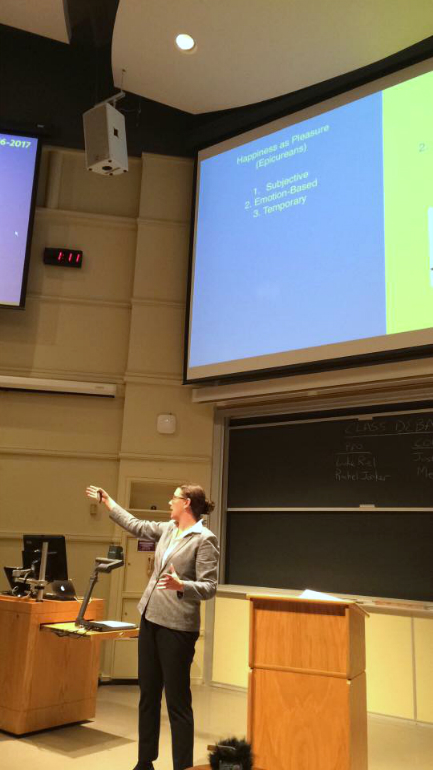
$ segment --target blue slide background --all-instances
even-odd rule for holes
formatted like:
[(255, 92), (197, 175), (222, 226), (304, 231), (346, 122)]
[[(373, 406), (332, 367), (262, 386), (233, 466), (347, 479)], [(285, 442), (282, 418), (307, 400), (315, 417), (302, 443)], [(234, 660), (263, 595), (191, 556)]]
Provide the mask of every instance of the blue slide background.
[[(38, 141), (34, 138), (14, 136), (6, 134), (0, 134), (0, 139), (8, 143), (0, 145), (0, 304), (19, 305), (26, 252), (30, 211)], [(14, 147), (10, 145), (11, 140), (29, 143), (29, 147)]]
[[(197, 366), (386, 334), (383, 192), (382, 126), (382, 95), (378, 93), (201, 162), (196, 242), (195, 275), (189, 367)], [(260, 217), (253, 218), (254, 201), (253, 188), (258, 188), (260, 196), (268, 195), (265, 183), (309, 171), (309, 177), (297, 184), (318, 179), (318, 187), (265, 204), (270, 206), (307, 194), (307, 203), (266, 215), (260, 206)], [(307, 151), (257, 170), (254, 162), (238, 165), (236, 158), (327, 124), (330, 131), (306, 140)], [(245, 210), (245, 201), (252, 201), (251, 209)]]

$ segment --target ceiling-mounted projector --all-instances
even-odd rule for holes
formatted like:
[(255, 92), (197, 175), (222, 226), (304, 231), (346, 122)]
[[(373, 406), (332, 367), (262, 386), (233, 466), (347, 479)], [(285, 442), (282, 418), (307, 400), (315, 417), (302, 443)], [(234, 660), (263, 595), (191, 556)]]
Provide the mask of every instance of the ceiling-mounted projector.
[[(124, 115), (107, 101), (97, 105), (83, 114), (83, 122), (86, 159), (86, 166), (88, 170), (107, 176), (121, 174), (128, 171), (128, 161), (125, 122)], [(119, 99), (122, 95), (117, 95), (110, 100), (113, 101)]]

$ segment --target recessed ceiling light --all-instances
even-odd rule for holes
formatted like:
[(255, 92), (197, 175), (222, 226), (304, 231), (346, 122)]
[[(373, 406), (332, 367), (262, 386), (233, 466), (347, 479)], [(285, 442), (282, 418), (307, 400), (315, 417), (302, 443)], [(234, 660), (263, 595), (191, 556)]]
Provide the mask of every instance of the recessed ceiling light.
[(187, 34), (180, 34), (176, 37), (175, 41), (178, 48), (185, 52), (191, 52), (196, 46), (195, 40), (191, 36)]

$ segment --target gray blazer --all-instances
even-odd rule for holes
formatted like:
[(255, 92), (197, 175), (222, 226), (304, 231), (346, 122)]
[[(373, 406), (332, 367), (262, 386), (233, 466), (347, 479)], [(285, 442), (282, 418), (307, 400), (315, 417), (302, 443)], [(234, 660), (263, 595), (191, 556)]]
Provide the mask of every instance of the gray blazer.
[[(215, 595), (217, 586), (217, 569), (219, 554), (218, 542), (216, 536), (204, 526), (201, 532), (191, 532), (180, 539), (164, 561), (163, 556), (170, 543), (173, 531), (177, 527), (174, 522), (154, 522), (144, 521), (135, 517), (116, 504), (110, 513), (110, 518), (136, 537), (157, 542), (154, 571), (138, 605), (138, 609), (151, 622), (173, 629), (185, 631), (200, 631), (200, 601), (210, 599)], [(156, 584), (161, 576), (169, 567), (172, 562), (179, 577), (184, 583), (184, 592), (178, 592), (171, 590), (155, 590)]]

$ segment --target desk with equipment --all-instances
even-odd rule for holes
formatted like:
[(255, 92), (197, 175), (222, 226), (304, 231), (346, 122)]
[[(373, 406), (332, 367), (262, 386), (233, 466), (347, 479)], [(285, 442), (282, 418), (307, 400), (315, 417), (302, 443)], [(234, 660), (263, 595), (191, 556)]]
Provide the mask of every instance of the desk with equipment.
[[(24, 535), (23, 567), (5, 568), (12, 590), (0, 596), (0, 729), (18, 735), (65, 724), (87, 720), (94, 717), (99, 670), (100, 640), (139, 635), (136, 625), (114, 621), (103, 621), (103, 599), (91, 599), (91, 594), (100, 572), (108, 572), (123, 565), (123, 554), (120, 546), (110, 546), (108, 557), (98, 557), (83, 601), (57, 599), (46, 588), (56, 580), (67, 581), (66, 553), (63, 537)], [(28, 559), (28, 551), (32, 548), (32, 559)]]

